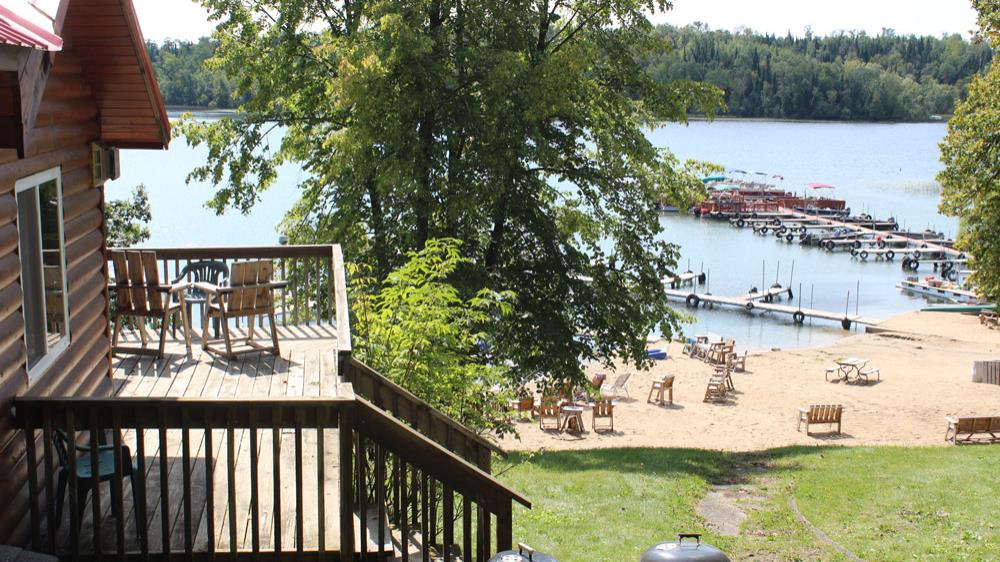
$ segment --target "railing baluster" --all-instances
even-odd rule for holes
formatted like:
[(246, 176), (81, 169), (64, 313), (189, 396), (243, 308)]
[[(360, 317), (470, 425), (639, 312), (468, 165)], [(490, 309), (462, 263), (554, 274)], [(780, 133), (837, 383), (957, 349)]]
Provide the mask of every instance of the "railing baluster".
[(429, 505), (428, 498), (428, 477), (425, 471), (421, 471), (420, 476), (420, 518), (421, 548), (422, 562), (430, 562), (430, 548), (431, 544), (430, 537)]
[(165, 410), (161, 408), (159, 418), (160, 426), (158, 430), (159, 476), (160, 484), (161, 532), (161, 549), (164, 559), (169, 560), (171, 556), (169, 492), (169, 461), (168, 457), (169, 443), (167, 435)]
[(463, 502), (462, 528), (463, 534), (463, 544), (462, 557), (463, 561), (470, 561), (474, 560), (472, 548), (473, 541), (472, 508), (472, 503), (469, 497), (463, 494), (462, 498)]
[(90, 421), (89, 435), (90, 441), (89, 451), (91, 472), (90, 491), (93, 525), (93, 554), (99, 560), (103, 553), (101, 529), (100, 474), (100, 458), (98, 428), (96, 410), (92, 408), (89, 413)]
[(30, 504), (29, 510), (31, 541), (32, 548), (37, 551), (41, 549), (41, 542), (38, 485), (37, 475), (36, 434), (32, 424), (33, 416), (28, 412), (20, 413), (23, 425), (23, 432), (25, 440), (25, 457), (27, 462), (29, 499)]
[(353, 420), (351, 408), (343, 407), (339, 409), (338, 424), (339, 431), (340, 493), (339, 527), (340, 531), (340, 554), (341, 562), (351, 562), (354, 558), (354, 512), (353, 501), (354, 497), (353, 482), (353, 464), (352, 460), (353, 446)]
[(145, 432), (140, 421), (136, 419), (135, 423), (136, 445), (136, 473), (137, 481), (134, 485), (133, 496), (136, 503), (135, 508), (140, 551), (144, 559), (148, 560), (149, 554), (148, 526), (146, 492)]
[(317, 326), (322, 325), (322, 315), (321, 311), (322, 289), (320, 270), (320, 257), (313, 258), (314, 264), (316, 290), (316, 296), (315, 317)]
[(293, 324), (299, 324), (299, 310), (298, 289), (299, 281), (296, 275), (296, 262), (293, 257), (291, 260), (291, 275), (294, 280), (291, 284), (292, 290)]
[(256, 559), (256, 555), (260, 552), (260, 523), (259, 500), (258, 495), (259, 491), (258, 456), (258, 444), (257, 417), (256, 410), (250, 410), (249, 420), (250, 432), (250, 485), (251, 489), (250, 493), (251, 527), (251, 547)]
[(335, 315), (335, 291), (333, 258), (332, 253), (326, 257), (328, 276), (328, 281), (329, 291), (328, 295), (329, 299), (328, 306), (328, 324), (333, 326), (336, 320)]
[(427, 483), (429, 496), (428, 500), (429, 506), (429, 542), (433, 545), (437, 544), (437, 520), (437, 491), (436, 480), (429, 478)]
[(399, 523), (401, 528), (402, 556), (402, 560), (409, 561), (409, 531), (408, 508), (408, 495), (404, 489), (407, 471), (405, 461), (399, 458), (399, 473), (397, 494), (399, 497)]
[(452, 490), (449, 486), (445, 485), (443, 489), (443, 549), (444, 559), (450, 562), (451, 558), (452, 545), (454, 544), (454, 494)]
[(295, 540), (296, 550), (300, 555), (304, 550), (304, 530), (303, 469), (302, 426), (301, 419), (302, 411), (296, 408), (294, 415), (295, 482), (296, 502), (296, 535)]
[(121, 409), (113, 406), (112, 413), (112, 442), (114, 454), (114, 462), (115, 474), (112, 481), (115, 523), (116, 531), (116, 541), (118, 560), (124, 560), (125, 550), (124, 494), (123, 481), (125, 470), (124, 462), (129, 463), (128, 470), (132, 469), (130, 458), (123, 457), (124, 452), (121, 435)]
[(185, 409), (181, 411), (182, 427), (182, 467), (183, 473), (182, 477), (183, 495), (183, 529), (184, 549), (189, 561), (193, 552), (192, 521), (192, 492), (190, 438), (189, 411)]
[(482, 505), (476, 504), (477, 522), (477, 554), (476, 561), (481, 562), (486, 561), (488, 554), (487, 540), (488, 534), (486, 530), (488, 515)]
[(325, 482), (325, 438), (326, 410), (323, 408), (319, 408), (316, 413), (317, 420), (316, 427), (316, 431), (317, 445), (316, 449), (317, 461), (317, 502), (318, 547), (321, 558), (326, 552)]
[(77, 461), (75, 452), (76, 436), (74, 413), (72, 409), (67, 409), (66, 414), (66, 431), (68, 455), (69, 490), (70, 524), (70, 531), (71, 539), (70, 543), (71, 555), (74, 560), (78, 559), (80, 554), (80, 539), (79, 535), (81, 514), (80, 514), (77, 500), (79, 483), (77, 477), (77, 470), (76, 465)]
[(234, 430), (235, 422), (235, 410), (231, 407), (227, 409), (227, 426), (226, 430), (227, 448), (227, 486), (229, 541), (230, 542), (229, 549), (232, 554), (236, 555), (238, 544), (237, 540), (236, 519), (236, 493), (235, 470), (236, 461), (235, 456), (235, 434)]
[(213, 425), (209, 420), (207, 412), (205, 413), (204, 433), (205, 467), (206, 510), (202, 517), (206, 517), (207, 540), (207, 548), (210, 559), (214, 558), (216, 546), (214, 496), (214, 471), (215, 465), (213, 443), (213, 434), (214, 430)]
[[(288, 316), (287, 301), (286, 296), (287, 290), (287, 286), (281, 289), (282, 324), (282, 326), (287, 326)], [(282, 280), (288, 280), (286, 273), (286, 264), (287, 258), (282, 258), (280, 263), (281, 271)]]
[(357, 432), (357, 450), (356, 459), (357, 467), (356, 471), (358, 476), (357, 492), (359, 508), (358, 510), (360, 523), (359, 534), (359, 545), (360, 551), (363, 557), (368, 552), (367, 521), (368, 504), (367, 487), (367, 465), (366, 458), (367, 440), (364, 434)]
[(272, 411), (272, 444), (273, 456), (272, 460), (273, 464), (273, 502), (272, 517), (274, 522), (273, 529), (273, 541), (276, 562), (280, 561), (282, 548), (281, 521), (282, 514), (281, 503), (281, 479), (280, 475), (281, 457), (281, 409), (276, 407)]
[(48, 405), (43, 408), (43, 433), (42, 431), (47, 511), (46, 529), (48, 542), (48, 553), (55, 554), (57, 537), (55, 527), (58, 523), (56, 521), (56, 492), (53, 481), (54, 466), (52, 446), (53, 433), (51, 421), (51, 409)]
[(385, 450), (380, 444), (376, 443), (375, 447), (376, 463), (376, 473), (375, 477), (376, 493), (377, 517), (377, 534), (379, 559), (385, 557), (383, 546), (385, 543), (385, 532), (383, 524), (386, 518), (386, 503), (385, 462), (386, 464)]

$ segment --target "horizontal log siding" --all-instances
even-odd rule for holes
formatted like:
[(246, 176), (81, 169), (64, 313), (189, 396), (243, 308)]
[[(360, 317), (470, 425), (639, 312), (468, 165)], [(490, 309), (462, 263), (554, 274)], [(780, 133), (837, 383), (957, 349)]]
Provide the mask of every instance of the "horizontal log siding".
[[(103, 188), (91, 187), (90, 142), (99, 138), (101, 131), (97, 106), (72, 45), (55, 55), (55, 63), (48, 79), (34, 130), (29, 133), (25, 159), (19, 159), (9, 150), (0, 150), (0, 496), (6, 499), (0, 518), (0, 543), (24, 545), (28, 538), (29, 506), (24, 439), (14, 427), (11, 406), (14, 397), (28, 395), (75, 396), (104, 395), (110, 390), (107, 377), (110, 365), (104, 249)], [(16, 180), (61, 165), (63, 186), (71, 344), (59, 358), (29, 389), (23, 335), (14, 189)], [(35, 449), (39, 457), (44, 447), (38, 438)], [(44, 488), (44, 475), (40, 474), (37, 482)]]

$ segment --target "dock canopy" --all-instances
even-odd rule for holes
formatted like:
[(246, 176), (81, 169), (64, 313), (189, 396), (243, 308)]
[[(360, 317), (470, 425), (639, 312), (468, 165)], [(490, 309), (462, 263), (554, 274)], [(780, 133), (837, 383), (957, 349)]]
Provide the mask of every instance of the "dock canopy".
[(817, 183), (810, 183), (809, 182), (808, 187), (814, 189), (833, 189), (836, 187), (834, 186), (829, 184)]
[(701, 182), (707, 183), (715, 181), (725, 181), (727, 178), (723, 175), (711, 175), (709, 176), (705, 176), (701, 178)]

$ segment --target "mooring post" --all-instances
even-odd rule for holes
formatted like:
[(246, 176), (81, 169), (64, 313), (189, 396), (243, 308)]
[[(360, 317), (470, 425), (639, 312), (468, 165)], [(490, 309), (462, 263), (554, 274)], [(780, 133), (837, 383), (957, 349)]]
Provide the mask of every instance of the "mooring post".
[[(795, 264), (795, 260), (793, 259), (791, 266), (791, 270), (790, 275), (788, 287), (790, 288), (792, 286), (793, 282), (794, 268)], [(801, 285), (800, 287), (800, 293), (801, 291)]]
[(763, 291), (765, 287), (766, 283), (765, 282), (765, 276), (766, 260), (762, 260), (762, 280), (760, 289)]
[(800, 281), (799, 293), (798, 291), (799, 296), (798, 301), (798, 309), (801, 310), (802, 290), (802, 284)]
[(846, 298), (845, 307), (845, 317), (848, 315), (849, 311), (849, 307), (850, 291), (848, 290)]
[(857, 281), (856, 298), (856, 316), (859, 316), (860, 290), (860, 280)]

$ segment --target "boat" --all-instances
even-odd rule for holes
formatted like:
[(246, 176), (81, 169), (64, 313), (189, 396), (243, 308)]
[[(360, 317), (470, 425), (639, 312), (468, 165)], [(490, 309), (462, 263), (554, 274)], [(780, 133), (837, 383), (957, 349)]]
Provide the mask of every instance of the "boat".
[(912, 293), (920, 294), (956, 303), (977, 305), (984, 304), (983, 300), (977, 293), (963, 288), (957, 284), (929, 276), (923, 279), (912, 278), (900, 281), (896, 286), (905, 291)]
[(996, 304), (942, 304), (938, 305), (933, 305), (919, 309), (925, 312), (945, 312), (968, 313), (977, 313), (996, 309)]

